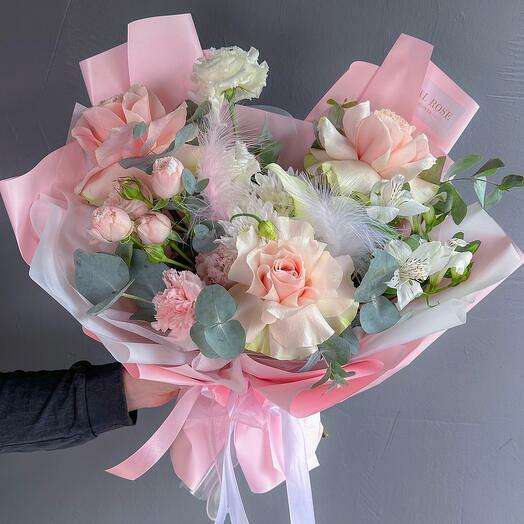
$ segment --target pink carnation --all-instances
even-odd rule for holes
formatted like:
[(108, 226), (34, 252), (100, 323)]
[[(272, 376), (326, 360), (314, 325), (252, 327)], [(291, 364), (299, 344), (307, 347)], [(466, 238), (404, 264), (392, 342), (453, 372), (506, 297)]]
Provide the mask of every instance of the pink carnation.
[(197, 273), (204, 282), (209, 285), (214, 284), (218, 284), (226, 288), (230, 288), (233, 284), (228, 277), (229, 270), (237, 256), (236, 250), (229, 249), (221, 243), (215, 250), (210, 253), (200, 254), (196, 257), (196, 269)]
[(172, 269), (164, 271), (163, 278), (167, 288), (162, 292), (158, 293), (153, 299), (153, 303), (155, 307), (156, 311), (155, 317), (157, 321), (152, 323), (152, 327), (157, 330), (164, 332), (170, 330), (170, 336), (180, 339), (186, 338), (195, 320), (195, 303), (198, 296), (204, 285), (198, 276), (188, 271), (179, 271)]

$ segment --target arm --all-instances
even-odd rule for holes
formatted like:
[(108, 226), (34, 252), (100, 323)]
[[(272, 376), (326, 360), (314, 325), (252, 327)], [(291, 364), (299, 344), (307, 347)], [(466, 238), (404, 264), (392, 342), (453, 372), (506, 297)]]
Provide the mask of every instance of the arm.
[(11, 373), (0, 373), (0, 452), (31, 451), (42, 449), (57, 449), (77, 445), (92, 439), (104, 432), (124, 426), (134, 425), (136, 421), (136, 408), (160, 406), (173, 398), (177, 392), (173, 386), (144, 380), (134, 379), (117, 363), (95, 366), (83, 361), (74, 365), (68, 370), (29, 372), (16, 371)]

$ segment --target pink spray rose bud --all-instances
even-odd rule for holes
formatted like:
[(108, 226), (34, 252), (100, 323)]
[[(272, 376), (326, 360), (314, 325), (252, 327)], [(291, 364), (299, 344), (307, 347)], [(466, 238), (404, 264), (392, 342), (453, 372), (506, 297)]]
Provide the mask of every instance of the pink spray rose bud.
[(90, 232), (93, 237), (98, 240), (108, 242), (115, 242), (123, 240), (130, 235), (133, 229), (133, 222), (127, 213), (118, 207), (114, 206), (102, 206), (94, 210), (92, 217), (92, 226)]
[(168, 237), (171, 231), (171, 221), (167, 216), (161, 213), (151, 212), (139, 217), (136, 221), (136, 230), (141, 241), (145, 244), (162, 244)]
[(177, 159), (173, 157), (166, 157), (155, 160), (151, 177), (151, 186), (154, 193), (158, 198), (168, 199), (181, 191), (182, 187), (182, 172), (184, 168), (183, 164)]

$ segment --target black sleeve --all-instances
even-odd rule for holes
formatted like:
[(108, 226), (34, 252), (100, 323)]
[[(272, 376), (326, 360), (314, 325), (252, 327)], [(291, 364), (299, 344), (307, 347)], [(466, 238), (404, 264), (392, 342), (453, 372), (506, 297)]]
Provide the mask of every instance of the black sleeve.
[(20, 451), (48, 450), (68, 447), (80, 444), (94, 438), (101, 433), (124, 426), (133, 425), (136, 421), (136, 412), (128, 413), (123, 382), (123, 371), (121, 365), (117, 363), (95, 366), (83, 361), (75, 364), (68, 370), (0, 373), (0, 453)]

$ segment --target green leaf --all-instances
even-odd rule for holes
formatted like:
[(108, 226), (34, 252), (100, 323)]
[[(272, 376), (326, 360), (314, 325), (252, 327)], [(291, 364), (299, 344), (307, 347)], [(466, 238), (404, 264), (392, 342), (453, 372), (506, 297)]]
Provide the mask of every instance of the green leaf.
[(134, 167), (143, 171), (147, 171), (152, 166), (158, 155), (152, 155), (147, 157), (132, 157), (121, 160), (119, 164), (122, 168), (126, 169)]
[(261, 135), (258, 141), (259, 149), (258, 156), (258, 160), (262, 168), (264, 168), (268, 165), (277, 162), (280, 152), (282, 148), (282, 144), (275, 141), (267, 125), (266, 125), (263, 130)]
[(185, 197), (183, 204), (185, 209), (189, 212), (193, 214), (207, 205), (205, 200), (201, 196), (195, 195), (194, 196), (190, 195)]
[(75, 272), (75, 286), (78, 291), (82, 295), (93, 304), (98, 304), (113, 294), (120, 291), (129, 281), (129, 269), (124, 261), (118, 256), (105, 253), (90, 253), (80, 250), (76, 250), (74, 254)]
[(443, 194), (446, 196), (445, 200), (436, 202), (434, 205), (435, 210), (440, 213), (446, 214), (450, 212), (453, 206), (453, 197), (456, 192), (453, 186), (450, 182), (446, 182), (440, 185), (439, 194)]
[(196, 300), (195, 309), (195, 316), (197, 321), (207, 327), (228, 321), (234, 316), (237, 307), (235, 301), (225, 288), (219, 285), (216, 284), (204, 287)]
[(359, 302), (368, 302), (375, 296), (381, 295), (387, 288), (386, 282), (391, 279), (395, 271), (399, 266), (398, 261), (390, 254), (382, 250), (376, 250), (370, 263), (368, 270), (365, 275), (355, 293), (355, 299)]
[(195, 192), (200, 193), (205, 190), (209, 183), (209, 179), (205, 178), (207, 179), (202, 179), (200, 180), (196, 183)]
[(501, 199), (503, 194), (501, 190), (497, 187), (495, 187), (492, 191), (485, 196), (484, 203), (483, 207), (486, 209), (489, 209), (497, 204)]
[(453, 220), (457, 225), (461, 223), (465, 217), (467, 213), (467, 206), (462, 198), (455, 188), (453, 195), (453, 203), (451, 211), (451, 215)]
[(328, 112), (327, 117), (337, 130), (341, 130), (343, 126), (342, 122), (344, 115), (344, 110), (340, 104), (336, 103), (331, 106)]
[(136, 139), (140, 138), (147, 130), (148, 125), (144, 122), (139, 122), (134, 126), (133, 131), (133, 137)]
[(351, 345), (344, 338), (334, 335), (318, 346), (318, 349), (324, 358), (328, 363), (333, 362), (337, 362), (342, 365), (346, 365), (349, 360), (351, 353)]
[(481, 156), (477, 155), (469, 155), (453, 163), (450, 167), (446, 172), (443, 179), (445, 181), (451, 180), (458, 174), (469, 169), (476, 164), (481, 160)]
[(400, 318), (400, 314), (394, 304), (384, 297), (382, 296), (378, 296), (371, 302), (364, 304), (360, 311), (360, 320), (362, 329), (367, 333), (372, 334), (381, 332), (396, 324)]
[(500, 168), (505, 166), (502, 160), (498, 158), (493, 158), (495, 159), (490, 159), (481, 166), (473, 175), (474, 178), (480, 175), (486, 177), (492, 176)]
[(446, 158), (445, 156), (441, 156), (436, 159), (435, 164), (431, 167), (427, 169), (422, 171), (417, 177), (421, 179), (436, 185), (439, 185), (441, 181), (441, 177), (443, 168)]
[(516, 175), (512, 174), (513, 175), (508, 175), (503, 178), (501, 183), (496, 187), (502, 191), (507, 191), (512, 188), (519, 187), (524, 187), (524, 177), (520, 175)]
[(189, 141), (191, 137), (194, 133), (196, 129), (194, 123), (189, 123), (177, 132), (174, 139), (166, 150), (162, 155), (171, 154), (175, 152), (184, 144)]
[(473, 183), (474, 190), (481, 205), (484, 206), (485, 196), (486, 196), (487, 182), (485, 176), (479, 176), (474, 178)]
[(340, 336), (349, 344), (351, 354), (358, 354), (360, 347), (360, 342), (358, 338), (351, 327), (347, 328)]
[(129, 288), (129, 293), (150, 301), (156, 294), (162, 291), (166, 288), (163, 278), (163, 272), (167, 270), (168, 266), (163, 263), (154, 263), (149, 260), (146, 253), (139, 249), (134, 249), (130, 269), (131, 278), (134, 279), (133, 285)]
[(322, 356), (321, 351), (317, 350), (309, 356), (306, 362), (303, 367), (299, 369), (299, 372), (305, 372), (310, 371), (317, 365), (320, 360)]
[(168, 237), (169, 240), (178, 243), (185, 244), (185, 242), (183, 239), (179, 234), (179, 233), (174, 230), (172, 230)]
[(205, 357), (210, 358), (219, 358), (219, 356), (207, 342), (205, 336), (205, 327), (197, 321), (190, 329), (190, 337), (200, 350)]
[(195, 191), (197, 182), (196, 179), (193, 174), (189, 169), (185, 168), (184, 168), (182, 172), (182, 180), (184, 188), (188, 194), (192, 195)]
[(193, 236), (192, 242), (192, 246), (194, 250), (200, 253), (206, 253), (214, 251), (217, 247), (215, 240), (224, 234), (224, 229), (219, 223), (211, 221), (205, 221), (200, 223), (208, 228), (208, 232), (204, 235), (197, 235)]
[(202, 238), (209, 234), (210, 230), (209, 229), (206, 225), (202, 223), (198, 223), (197, 225), (196, 223), (193, 229), (194, 235), (197, 237)]
[(169, 199), (159, 199), (156, 203), (151, 209), (151, 211), (157, 211), (162, 209), (167, 206), (168, 202), (169, 204)]
[(470, 242), (464, 246), (459, 246), (455, 247), (455, 251), (460, 252), (470, 252), (473, 254), (477, 251), (481, 244), (481, 240), (477, 240)]
[(132, 314), (128, 319), (132, 320), (151, 322), (155, 321), (155, 308), (153, 304), (146, 303), (141, 301), (137, 301), (136, 304), (139, 308), (136, 312)]
[(234, 358), (244, 351), (246, 340), (246, 334), (244, 329), (238, 320), (228, 320), (227, 322), (221, 323), (213, 326), (205, 327), (204, 332), (205, 340), (216, 354), (220, 357), (226, 359), (230, 359)]
[(130, 266), (133, 252), (133, 243), (131, 240), (127, 240), (127, 241), (119, 243), (115, 251), (115, 255), (120, 257), (125, 262), (127, 266)]
[(210, 102), (206, 100), (197, 106), (196, 106), (189, 119), (189, 122), (197, 122), (202, 119), (202, 118), (208, 114), (211, 108), (211, 102)]
[(118, 301), (131, 285), (132, 285), (133, 281), (129, 281), (123, 288), (117, 292), (114, 292), (105, 299), (100, 302), (88, 310), (87, 313), (88, 315), (95, 316), (99, 314), (109, 308)]

